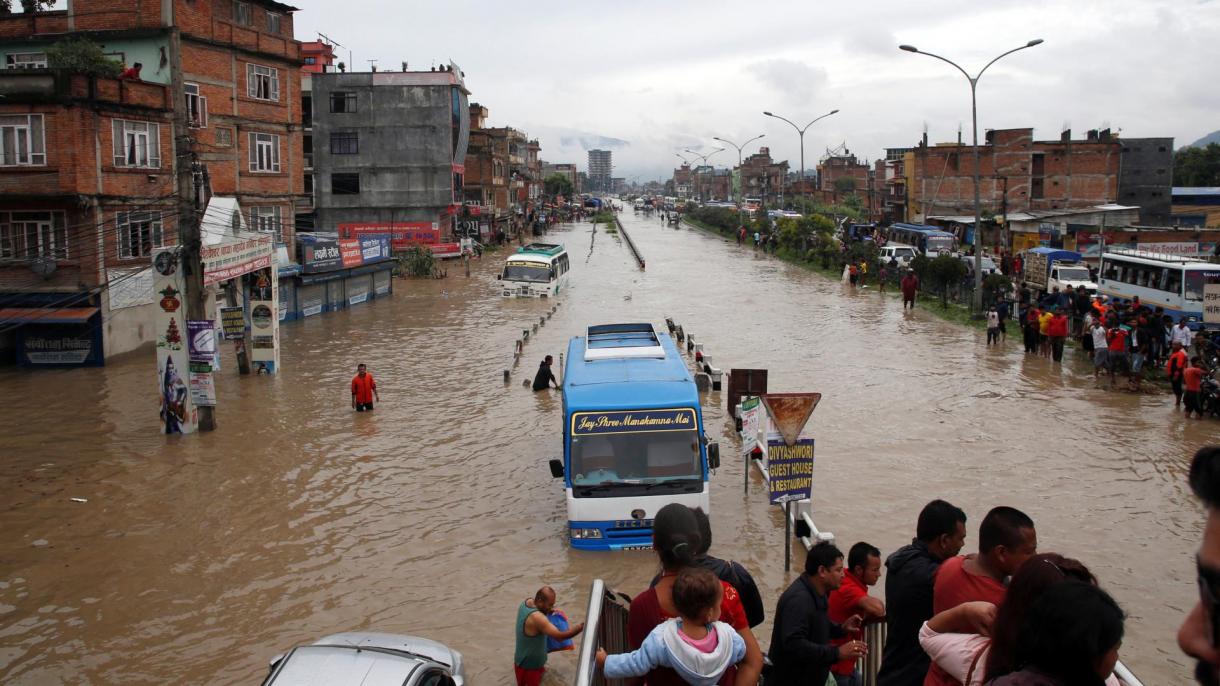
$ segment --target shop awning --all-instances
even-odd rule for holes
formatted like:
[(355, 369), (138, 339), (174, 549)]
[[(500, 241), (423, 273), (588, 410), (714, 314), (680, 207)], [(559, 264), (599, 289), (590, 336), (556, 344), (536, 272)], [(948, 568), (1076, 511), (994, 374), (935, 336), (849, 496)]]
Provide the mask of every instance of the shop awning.
[(79, 324), (86, 323), (99, 309), (95, 307), (75, 307), (71, 308), (0, 308), (0, 324), (36, 323), (55, 324)]

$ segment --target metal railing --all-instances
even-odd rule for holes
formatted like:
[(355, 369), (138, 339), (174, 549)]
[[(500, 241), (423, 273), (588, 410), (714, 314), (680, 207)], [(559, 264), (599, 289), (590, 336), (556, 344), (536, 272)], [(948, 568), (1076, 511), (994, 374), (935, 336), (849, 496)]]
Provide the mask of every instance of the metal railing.
[(600, 647), (613, 654), (628, 652), (627, 624), (630, 604), (630, 598), (607, 587), (601, 579), (595, 579), (592, 585), (586, 616), (586, 621), (579, 649), (574, 686), (604, 686), (608, 684), (621, 684), (619, 680), (607, 681), (596, 668), (596, 651)]

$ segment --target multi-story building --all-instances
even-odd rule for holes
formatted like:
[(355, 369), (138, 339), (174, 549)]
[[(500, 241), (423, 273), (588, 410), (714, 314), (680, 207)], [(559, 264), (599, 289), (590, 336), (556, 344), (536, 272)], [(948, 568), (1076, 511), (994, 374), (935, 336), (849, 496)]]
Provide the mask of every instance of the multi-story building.
[(908, 222), (907, 207), (907, 192), (906, 161), (909, 155), (913, 152), (914, 148), (887, 148), (884, 160), (878, 160), (877, 189), (880, 196), (880, 209), (883, 223)]
[(820, 160), (817, 166), (818, 189), (825, 192), (849, 193), (854, 192), (862, 194), (867, 190), (870, 170), (868, 164), (854, 155), (845, 147), (835, 150), (828, 150), (826, 155)]
[(689, 164), (684, 163), (678, 168), (674, 169), (672, 177), (673, 192), (676, 197), (684, 199), (692, 196), (692, 181), (693, 173)]
[(549, 163), (543, 162), (543, 168), (542, 175), (544, 180), (553, 174), (560, 174), (567, 178), (572, 185), (574, 195), (581, 192), (579, 185), (580, 181), (580, 174), (576, 165), (572, 163)]
[(361, 233), (392, 233), (395, 249), (403, 249), (412, 243), (436, 244), (453, 238), (456, 218), (464, 197), (463, 180), (470, 130), (468, 95), (460, 69), (453, 64), (429, 71), (403, 72), (321, 73), (312, 76), (314, 188), (319, 228), (349, 236)]
[[(236, 197), (253, 228), (273, 234), (292, 251), (294, 202), (301, 194), (300, 98), (297, 89), (300, 44), (292, 38), (292, 7), (269, 0), (223, 2), (111, 0), (74, 0), (63, 9), (0, 16), (0, 51), (11, 70), (0, 73), (0, 168), (0, 288), (11, 310), (0, 316), (0, 347), (13, 351), (22, 364), (94, 364), (152, 341), (152, 293), (147, 278), (152, 250), (177, 241), (177, 168), (194, 158), (204, 170), (210, 194)], [(119, 80), (48, 68), (50, 47), (71, 36), (95, 42), (107, 58), (125, 66), (142, 65), (138, 77)], [(175, 133), (174, 112), (181, 113), (185, 129)]]
[(785, 190), (784, 183), (788, 173), (788, 161), (776, 162), (771, 158), (768, 147), (763, 146), (756, 153), (744, 159), (741, 166), (742, 193), (745, 198), (760, 199), (769, 205), (780, 202)]
[[(512, 211), (508, 184), (509, 174), (508, 151), (506, 129), (485, 129), (489, 109), (477, 103), (471, 103), (470, 108), (470, 140), (465, 161), (464, 199), (467, 206), (478, 207), (479, 226), (487, 225), (489, 230), (494, 224), (510, 220)], [(477, 210), (466, 209), (467, 215)]]
[(301, 43), (301, 50), (302, 62), (301, 71), (309, 73), (325, 73), (334, 65), (335, 55), (333, 47), (330, 43), (323, 41), (308, 41)]
[(613, 169), (612, 156), (612, 151), (608, 150), (593, 149), (588, 151), (588, 175), (590, 183), (590, 190), (597, 192), (609, 192), (611, 188), (611, 181)]
[[(1171, 197), (1172, 139), (1121, 139), (1107, 130), (1090, 130), (1083, 140), (1071, 140), (1071, 131), (1064, 131), (1058, 140), (1035, 141), (1032, 128), (989, 130), (980, 149), (980, 197), (985, 210), (992, 213), (1083, 208), (1118, 202), (1133, 206), (1140, 200), (1148, 205), (1140, 214), (1151, 219), (1168, 216), (1167, 202)], [(926, 136), (904, 163), (911, 180), (907, 187), (909, 218), (916, 220), (939, 215), (972, 216), (974, 209), (974, 167), (972, 146), (959, 143), (928, 145)]]

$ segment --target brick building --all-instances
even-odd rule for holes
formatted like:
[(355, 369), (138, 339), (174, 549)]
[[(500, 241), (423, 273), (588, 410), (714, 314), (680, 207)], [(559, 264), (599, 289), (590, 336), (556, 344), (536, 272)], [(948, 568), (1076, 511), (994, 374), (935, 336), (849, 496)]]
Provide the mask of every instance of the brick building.
[(788, 173), (788, 161), (774, 162), (769, 153), (769, 148), (764, 146), (758, 152), (744, 159), (741, 166), (742, 192), (744, 197), (762, 199), (767, 205), (776, 205), (782, 197), (785, 189), (784, 182)]
[[(1146, 204), (1140, 220), (1153, 221), (1168, 215), (1172, 161), (1172, 139), (1120, 139), (1108, 130), (1090, 130), (1083, 140), (1071, 140), (1071, 131), (1064, 131), (1058, 140), (1035, 141), (1032, 128), (989, 130), (980, 149), (980, 194), (984, 210), (992, 213), (1083, 208), (1117, 202), (1133, 206), (1139, 200)], [(910, 182), (906, 186), (909, 219), (918, 220), (937, 215), (972, 215), (974, 210), (973, 149), (963, 143), (928, 145), (926, 137), (903, 163)]]
[(868, 186), (870, 168), (867, 163), (862, 161), (844, 147), (839, 150), (829, 151), (817, 164), (818, 189), (827, 192), (850, 192), (854, 191), (863, 194)]
[(676, 197), (684, 199), (691, 196), (693, 191), (692, 184), (692, 168), (684, 162), (680, 167), (673, 170), (672, 181), (674, 193)]
[[(292, 7), (271, 1), (164, 0), (155, 4), (131, 0), (76, 0), (62, 10), (0, 16), (0, 52), (12, 71), (0, 72), (0, 137), (14, 141), (13, 153), (0, 156), (0, 287), (13, 311), (0, 315), (0, 347), (22, 364), (38, 364), (27, 353), (31, 343), (84, 354), (43, 355), (50, 363), (93, 364), (151, 341), (151, 295), (147, 279), (152, 249), (176, 242), (176, 166), (193, 153), (205, 171), (211, 195), (235, 196), (249, 216), (247, 224), (292, 246), (294, 200), (302, 195), (298, 42), (292, 38)], [(138, 79), (116, 80), (48, 69), (47, 49), (67, 36), (89, 38), (114, 62), (143, 65)], [(73, 306), (53, 323), (28, 309), (55, 309)], [(189, 127), (176, 138), (172, 123), (175, 109), (183, 110)], [(173, 74), (181, 69), (182, 92), (172, 92)]]
[(477, 103), (471, 103), (470, 108), (470, 139), (465, 160), (465, 173), (463, 195), (465, 204), (479, 206), (481, 215), (487, 215), (492, 222), (502, 221), (510, 216), (511, 208), (508, 184), (509, 173), (507, 137), (504, 129), (492, 130), (485, 128), (489, 109)]
[(302, 62), (301, 71), (311, 73), (323, 73), (330, 71), (329, 67), (333, 67), (335, 60), (335, 53), (332, 45), (324, 41), (308, 41), (301, 43), (301, 56)]

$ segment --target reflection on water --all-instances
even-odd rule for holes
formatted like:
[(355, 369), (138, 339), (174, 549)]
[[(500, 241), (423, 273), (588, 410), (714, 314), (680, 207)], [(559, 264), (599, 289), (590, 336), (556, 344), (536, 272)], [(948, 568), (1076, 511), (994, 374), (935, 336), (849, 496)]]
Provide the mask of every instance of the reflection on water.
[[(1214, 422), (1184, 421), (1163, 398), (1098, 390), (1087, 366), (1024, 357), (1018, 338), (987, 350), (981, 332), (966, 331), (867, 290), (857, 291), (721, 239), (626, 214), (623, 220), (649, 264), (641, 273), (622, 242), (581, 223), (551, 234), (588, 260), (573, 260), (572, 287), (554, 317), (532, 335), (510, 384), (502, 381), (516, 338), (551, 307), (548, 301), (504, 299), (496, 294), (497, 255), (443, 281), (399, 281), (394, 297), (286, 326), (281, 376), (239, 378), (229, 358), (219, 380), (218, 431), (171, 439), (158, 435), (152, 356), (139, 353), (102, 369), (0, 373), (0, 407), (9, 427), (0, 438), (0, 530), (0, 680), (6, 683), (91, 682), (257, 683), (269, 658), (294, 644), (346, 629), (371, 629), (427, 635), (464, 651), (475, 683), (508, 682), (515, 605), (544, 582), (556, 586), (561, 604), (580, 621), (592, 577), (635, 594), (655, 571), (651, 555), (574, 552), (565, 545), (563, 497), (545, 462), (560, 455), (560, 394), (523, 389), (543, 356), (564, 351), (567, 339), (592, 322), (678, 320), (723, 367), (767, 367), (775, 391), (813, 390), (824, 394), (811, 426), (818, 440), (814, 506), (819, 527), (835, 532), (842, 548), (865, 539), (887, 552), (909, 541), (922, 503), (941, 496), (965, 508), (973, 528), (992, 504), (1013, 504), (1036, 518), (1041, 547), (1084, 559), (1131, 614), (1123, 656), (1149, 683), (1183, 682), (1189, 672), (1172, 639), (1176, 623), (1194, 595), (1192, 556), (1201, 519), (1183, 481), (1189, 455), (1220, 431)], [(742, 460), (732, 458), (732, 425), (717, 391), (705, 402), (706, 429), (729, 449), (712, 485), (713, 550), (753, 569), (770, 607), (783, 587), (781, 519), (755, 486), (742, 496)], [(361, 361), (376, 375), (382, 400), (373, 414), (352, 413), (347, 383)], [(553, 672), (571, 675), (571, 654), (552, 657)]]

